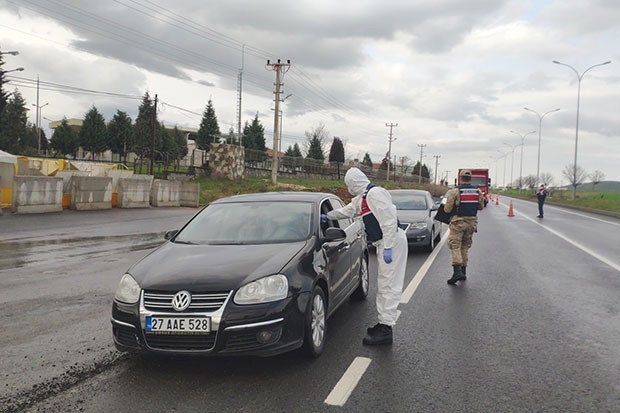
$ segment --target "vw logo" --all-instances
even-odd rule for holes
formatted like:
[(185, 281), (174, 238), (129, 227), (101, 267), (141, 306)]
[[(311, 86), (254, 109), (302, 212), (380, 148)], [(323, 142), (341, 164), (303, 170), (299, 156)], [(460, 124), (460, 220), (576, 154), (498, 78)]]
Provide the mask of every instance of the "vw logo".
[(173, 309), (180, 312), (186, 310), (189, 306), (191, 302), (191, 294), (187, 291), (183, 290), (176, 293), (172, 300), (172, 305)]

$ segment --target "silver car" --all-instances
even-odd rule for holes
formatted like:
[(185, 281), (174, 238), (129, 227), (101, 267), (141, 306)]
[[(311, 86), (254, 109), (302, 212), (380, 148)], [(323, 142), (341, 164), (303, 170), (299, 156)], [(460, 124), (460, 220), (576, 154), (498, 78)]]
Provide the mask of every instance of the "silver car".
[(433, 251), (434, 247), (441, 237), (441, 223), (433, 219), (439, 206), (433, 199), (430, 193), (424, 190), (389, 190), (392, 200), (397, 209), (398, 216), (400, 227), (405, 231), (409, 246), (422, 247), (428, 251)]

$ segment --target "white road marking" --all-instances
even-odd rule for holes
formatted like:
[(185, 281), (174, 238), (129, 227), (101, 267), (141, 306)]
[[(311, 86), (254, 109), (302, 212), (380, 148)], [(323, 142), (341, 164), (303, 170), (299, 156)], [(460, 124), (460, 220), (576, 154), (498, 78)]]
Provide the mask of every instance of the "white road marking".
[(445, 234), (442, 235), (442, 240), (435, 248), (415, 275), (401, 296), (400, 304), (407, 304), (415, 292), (422, 280), (425, 276), (438, 254), (441, 248), (446, 242), (448, 238), (450, 232), (449, 227)]
[(367, 369), (371, 362), (371, 359), (363, 357), (356, 357), (324, 402), (325, 404), (337, 406), (344, 406), (349, 397), (359, 381)]
[[(594, 217), (580, 213), (574, 212), (563, 208), (551, 207), (551, 209), (555, 210), (560, 211), (563, 213), (573, 214), (574, 215), (593, 220), (616, 226), (620, 226), (620, 223), (614, 222), (599, 218)], [(547, 207), (549, 206), (545, 205), (545, 209), (549, 208)]]
[[(617, 264), (604, 257), (588, 248), (572, 240), (560, 233), (556, 231), (521, 213), (513, 208), (514, 214), (518, 214), (522, 217), (541, 227), (562, 239), (585, 252), (593, 257), (606, 264), (615, 270), (620, 272), (620, 265)], [(608, 222), (603, 220), (595, 218), (589, 217), (584, 215), (576, 214), (584, 217), (604, 222)], [(562, 210), (563, 213), (568, 211)]]

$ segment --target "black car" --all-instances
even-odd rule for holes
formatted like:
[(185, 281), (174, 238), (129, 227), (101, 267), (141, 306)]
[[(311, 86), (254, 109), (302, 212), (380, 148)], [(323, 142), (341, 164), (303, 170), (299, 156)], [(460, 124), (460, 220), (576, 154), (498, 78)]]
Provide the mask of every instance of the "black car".
[(396, 207), (400, 226), (405, 232), (409, 245), (415, 247), (422, 247), (428, 251), (433, 251), (434, 247), (441, 237), (441, 223), (433, 219), (439, 206), (427, 190), (389, 190), (393, 203)]
[(168, 354), (225, 355), (251, 355), (270, 356), (302, 347), (308, 355), (317, 356), (323, 351), (326, 339), (326, 319), (349, 297), (362, 300), (367, 297), (369, 285), (367, 244), (363, 225), (359, 219), (343, 219), (320, 223), (320, 214), (344, 206), (343, 201), (333, 194), (301, 192), (238, 195), (218, 200), (204, 208), (179, 230), (166, 233), (168, 241), (131, 267), (122, 277), (114, 298), (112, 314), (113, 340), (119, 351), (141, 351)]

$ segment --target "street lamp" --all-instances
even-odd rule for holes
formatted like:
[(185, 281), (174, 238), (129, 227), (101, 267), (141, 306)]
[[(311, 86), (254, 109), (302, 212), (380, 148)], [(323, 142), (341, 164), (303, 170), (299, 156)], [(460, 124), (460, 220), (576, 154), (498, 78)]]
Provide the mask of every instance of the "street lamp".
[(18, 67), (18, 68), (5, 71), (0, 71), (0, 74), (4, 74), (17, 71), (24, 71), (24, 68), (22, 67)]
[(41, 120), (41, 109), (49, 104), (50, 103), (46, 103), (44, 104), (39, 106), (39, 105), (33, 103), (32, 106), (34, 106), (37, 108), (36, 117), (36, 123), (38, 142), (38, 154), (40, 157), (41, 149), (40, 145), (41, 139), (41, 130), (40, 126)]
[(576, 196), (577, 178), (577, 157), (578, 141), (579, 119), (580, 97), (580, 89), (581, 81), (584, 75), (591, 69), (599, 66), (606, 65), (611, 63), (611, 61), (608, 61), (591, 66), (588, 68), (580, 75), (576, 69), (570, 65), (554, 60), (553, 63), (565, 66), (569, 68), (574, 71), (577, 76), (578, 80), (578, 92), (577, 103), (576, 126), (575, 149), (574, 157), (573, 174), (573, 188), (572, 199), (574, 200)]
[[(510, 132), (516, 134), (521, 137), (521, 147), (520, 166), (519, 187), (519, 191), (522, 187), (522, 166), (523, 158), (524, 140), (527, 135), (531, 134), (536, 132), (537, 131), (532, 131), (522, 135), (519, 133), (511, 130)], [(539, 142), (538, 157), (540, 163), (540, 133), (539, 135)], [(537, 173), (537, 183), (538, 181), (538, 171)], [(524, 108), (528, 110), (530, 109)], [(540, 127), (539, 130), (540, 132)]]
[(512, 157), (511, 155), (511, 172), (510, 185), (512, 189), (513, 182), (514, 160), (514, 151), (517, 146), (520, 146), (517, 144), (518, 145), (513, 145), (505, 142), (503, 143), (511, 148)]
[(0, 55), (2, 55), (6, 54), (15, 56), (19, 54), (19, 52), (17, 51), (8, 51), (6, 52), (0, 52)]
[(539, 183), (540, 158), (541, 150), (541, 139), (542, 121), (545, 116), (550, 113), (556, 112), (560, 110), (560, 108), (557, 108), (553, 110), (546, 112), (542, 115), (541, 115), (537, 112), (536, 111), (526, 107), (524, 107), (524, 109), (533, 113), (537, 115), (539, 119), (539, 127), (538, 132), (539, 136), (538, 145), (538, 159), (537, 164), (536, 185), (540, 184)]
[(503, 188), (505, 189), (506, 168), (506, 158), (508, 154), (508, 152), (505, 153), (498, 149), (497, 151), (501, 153), (503, 155), (498, 158), (499, 159), (504, 158), (504, 165), (503, 182)]

